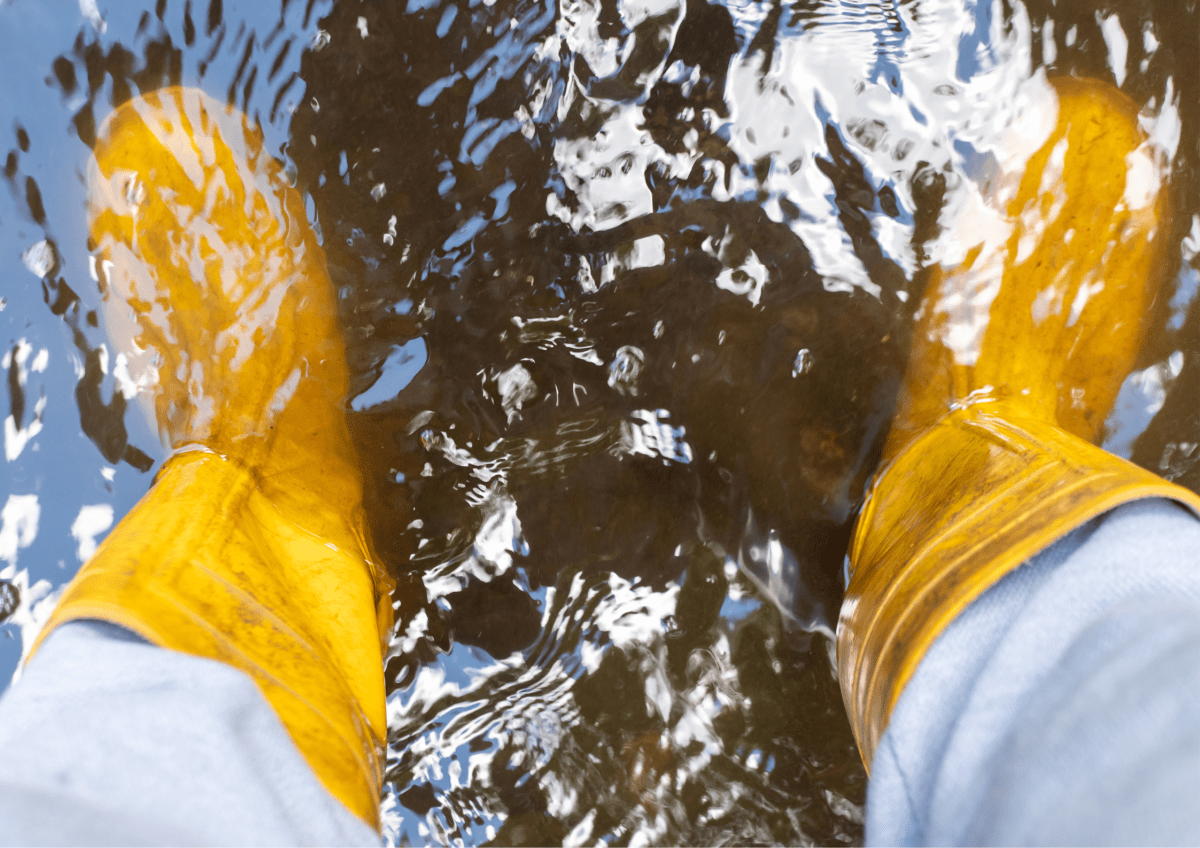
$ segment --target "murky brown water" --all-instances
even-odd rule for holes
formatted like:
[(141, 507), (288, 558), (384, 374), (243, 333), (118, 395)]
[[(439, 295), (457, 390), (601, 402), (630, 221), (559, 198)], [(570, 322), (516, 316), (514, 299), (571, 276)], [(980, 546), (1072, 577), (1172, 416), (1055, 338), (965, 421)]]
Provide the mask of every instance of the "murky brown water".
[[(271, 4), (169, 0), (110, 8), (13, 0), (0, 7), (1, 138), (11, 124), (0, 213), (11, 424), (5, 443), (1, 608), (14, 607), (5, 632), (27, 638), (89, 547), (145, 490), (162, 450), (126, 406), (119, 363), (93, 315), (100, 298), (89, 276), (81, 176), (94, 128), (114, 102), (167, 83), (198, 84), (255, 115), (309, 198), (329, 258), (354, 375), (350, 418), (367, 477), (367, 502), (376, 543), (399, 582), (397, 631), (387, 663), (391, 748), (384, 820), (394, 843), (615, 844), (858, 843), (865, 784), (829, 661), (849, 528), (887, 425), (926, 264), (961, 250), (943, 227), (996, 165), (1036, 140), (1036, 115), (1048, 108), (1044, 73), (1109, 78), (1145, 107), (1144, 124), (1172, 184), (1170, 284), (1142, 365), (1121, 394), (1107, 446), (1200, 490), (1200, 187), (1196, 160), (1200, 105), (1196, 3), (971, 2), (967, 1), (710, 3), (694, 0), (316, 2)], [(13, 638), (0, 658), (12, 669), (21, 647)]]

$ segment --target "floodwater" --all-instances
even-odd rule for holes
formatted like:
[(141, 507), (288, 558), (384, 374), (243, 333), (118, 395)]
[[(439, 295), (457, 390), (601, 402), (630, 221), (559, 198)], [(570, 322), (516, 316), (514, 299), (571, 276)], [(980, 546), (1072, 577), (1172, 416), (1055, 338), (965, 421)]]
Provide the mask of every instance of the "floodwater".
[(1196, 0), (1117, 2), (952, 0), (736, 2), (693, 0), (283, 0), (279, 4), (204, 0), (4, 0), (0, 5), (0, 318), (9, 404), (0, 477), (0, 677), (8, 679), (64, 583), (148, 486), (164, 454), (131, 400), (137, 389), (97, 317), (101, 297), (90, 272), (83, 204), (89, 143), (112, 104), (167, 84), (197, 85), (249, 112), (304, 193), (329, 259), (353, 376), (347, 409), (364, 470), (372, 535), (397, 584), (397, 626), (388, 656), (390, 750), (383, 818), (390, 843), (536, 844), (860, 843), (865, 780), (844, 715), (830, 656), (850, 527), (885, 434), (927, 266), (966, 248), (951, 219), (990, 176), (1035, 142), (1050, 102), (1046, 76), (1066, 73), (1110, 80), (1134, 99), (1172, 200), (1165, 289), (1146, 348), (1109, 421), (1107, 448), (1200, 491), (1200, 75)]

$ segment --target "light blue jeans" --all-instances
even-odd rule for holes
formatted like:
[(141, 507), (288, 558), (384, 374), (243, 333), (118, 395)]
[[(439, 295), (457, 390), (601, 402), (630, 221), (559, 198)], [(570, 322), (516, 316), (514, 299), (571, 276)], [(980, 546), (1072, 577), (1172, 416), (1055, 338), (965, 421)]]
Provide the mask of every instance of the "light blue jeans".
[[(1053, 843), (1091, 844), (1200, 843), (1200, 659), (1200, 522), (1172, 502), (1149, 500), (1122, 507), (1080, 528), (1006, 577), (962, 614), (934, 645), (901, 698), (876, 755), (868, 792), (867, 841), (874, 844)], [(0, 844), (378, 844), (378, 836), (324, 790), (249, 677), (221, 664), (158, 649), (109, 624), (75, 623), (56, 630), (0, 705)]]
[(901, 697), (877, 751), (868, 788), (867, 842), (892, 845), (1007, 844), (1075, 845), (1200, 844), (1200, 522), (1174, 502), (1145, 500), (1116, 509), (1070, 534), (1004, 578), (957, 618), (929, 651)]
[(250, 677), (221, 663), (157, 648), (121, 628), (97, 621), (66, 624), (50, 635), (18, 681), (0, 701), (0, 844), (14, 845), (379, 845), (379, 836), (325, 790)]

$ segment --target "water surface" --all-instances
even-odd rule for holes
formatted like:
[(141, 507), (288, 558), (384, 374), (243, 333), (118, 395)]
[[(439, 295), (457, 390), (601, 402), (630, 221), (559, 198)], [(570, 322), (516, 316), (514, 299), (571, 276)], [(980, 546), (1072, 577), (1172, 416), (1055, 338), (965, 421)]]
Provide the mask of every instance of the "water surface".
[(830, 638), (843, 585), (844, 549), (894, 403), (925, 268), (970, 246), (951, 225), (993, 175), (1036, 147), (1050, 104), (1046, 75), (1068, 73), (1109, 79), (1143, 106), (1143, 123), (1172, 192), (1167, 291), (1154, 309), (1152, 338), (1109, 423), (1108, 448), (1200, 490), (1200, 190), (1196, 160), (1200, 105), (1195, 2), (786, 2), (449, 0), (93, 3), (8, 1), (0, 5), (0, 155), (7, 156), (0, 200), (0, 256), (9, 404), (0, 487), (0, 605), (12, 608), (0, 638), (0, 673), (7, 675), (81, 560), (146, 490), (163, 452), (129, 400), (134, 391), (100, 325), (83, 218), (84, 173), (96, 126), (116, 102), (166, 84), (198, 85), (253, 115), (303, 191), (328, 255), (353, 374), (347, 408), (367, 482), (367, 509), (378, 550), (397, 579), (397, 628), (387, 660), (391, 751), (383, 817), (392, 843), (613, 844), (859, 843), (865, 783), (832, 672)]

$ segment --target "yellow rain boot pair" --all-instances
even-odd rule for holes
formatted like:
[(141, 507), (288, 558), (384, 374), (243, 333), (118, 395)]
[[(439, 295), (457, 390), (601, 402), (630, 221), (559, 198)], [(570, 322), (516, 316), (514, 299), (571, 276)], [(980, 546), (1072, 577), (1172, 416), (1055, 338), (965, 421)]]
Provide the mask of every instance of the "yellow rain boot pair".
[(1096, 447), (1121, 384), (1134, 365), (1143, 338), (1144, 318), (1157, 294), (1162, 275), (1161, 234), (1167, 207), (1131, 101), (1112, 87), (1092, 80), (1055, 79), (1058, 104), (1057, 124), (1045, 145), (1031, 158), (1005, 210), (1012, 229), (1003, 245), (976, 247), (959, 267), (935, 273), (918, 313), (909, 365), (882, 464), (851, 540), (851, 578), (838, 627), (838, 674), (854, 732), (867, 767), (903, 688), (938, 635), (967, 606), (1007, 573), (1081, 524), (1121, 504), (1144, 497), (1173, 498), (1200, 514), (1200, 497)]
[(342, 410), (348, 381), (344, 350), (335, 326), (336, 305), (322, 250), (306, 220), (303, 203), (244, 116), (197, 91), (173, 88), (136, 98), (118, 108), (102, 127), (89, 172), (89, 219), (111, 338), (129, 357), (134, 379), (153, 386), (143, 397), (171, 454), (149, 492), (117, 526), (69, 585), (42, 636), (71, 619), (99, 619), (126, 627), (159, 646), (224, 662), (252, 676), (327, 790), (376, 829), (386, 729), (381, 645), (392, 625), (389, 581), (374, 562), (364, 526), (361, 476)]

